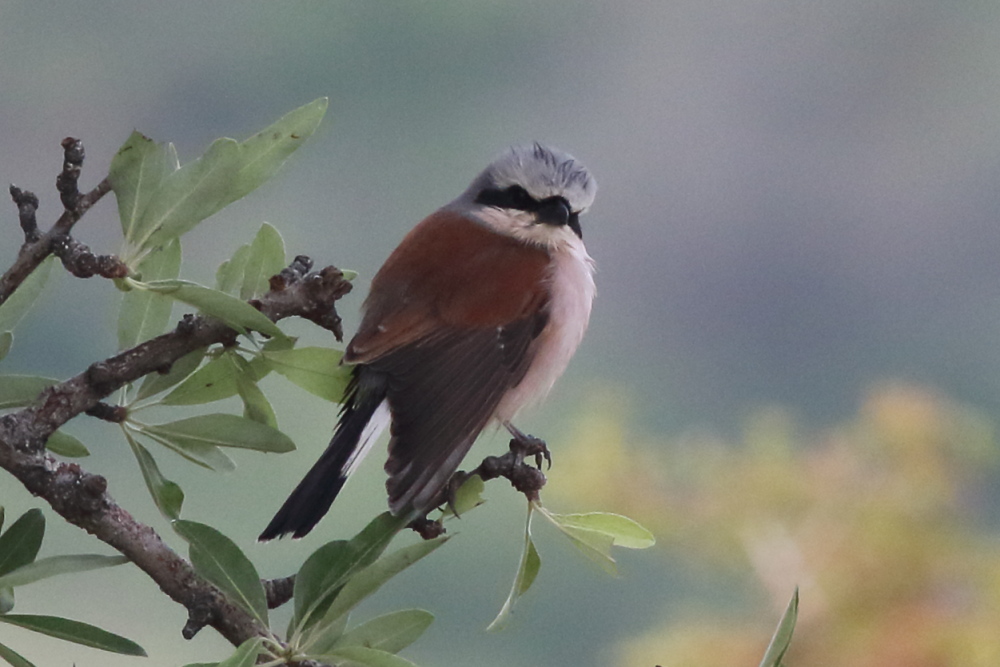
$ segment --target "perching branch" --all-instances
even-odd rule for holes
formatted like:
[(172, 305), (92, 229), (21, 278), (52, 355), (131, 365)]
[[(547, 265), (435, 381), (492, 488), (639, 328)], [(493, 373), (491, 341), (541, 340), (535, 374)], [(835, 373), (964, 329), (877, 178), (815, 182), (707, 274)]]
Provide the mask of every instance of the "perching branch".
[[(438, 506), (446, 504), (457, 517), (459, 511), (455, 506), (455, 495), (464, 482), (473, 476), (479, 476), (485, 482), (501, 477), (507, 480), (515, 490), (524, 495), (529, 502), (537, 502), (541, 491), (547, 480), (541, 469), (543, 459), (551, 466), (551, 456), (545, 442), (541, 439), (524, 433), (508, 424), (513, 436), (509, 443), (509, 451), (501, 456), (486, 456), (476, 468), (468, 472), (457, 471), (443, 490), (437, 501)], [(446, 533), (442, 518), (432, 520), (425, 514), (408, 523), (409, 528), (418, 534), (423, 540), (430, 540)], [(534, 465), (525, 462), (526, 457), (534, 458)]]
[[(541, 470), (541, 460), (544, 456), (551, 466), (550, 456), (544, 442), (531, 436), (527, 436), (528, 440), (516, 436), (510, 440), (508, 452), (501, 456), (488, 456), (474, 469), (469, 473), (459, 473), (465, 476), (478, 475), (484, 482), (500, 477), (507, 479), (513, 487), (530, 501), (537, 501), (541, 490), (547, 481)], [(535, 457), (535, 466), (523, 461), (527, 455)]]
[[(83, 372), (45, 390), (36, 404), (4, 418), (13, 421), (15, 428), (0, 428), (0, 442), (18, 442), (20, 447), (33, 452), (41, 451), (47, 438), (70, 419), (92, 408), (116, 390), (152, 372), (166, 372), (177, 359), (200, 348), (233, 341), (238, 334), (218, 319), (188, 315), (172, 331), (149, 340), (103, 361), (94, 363)], [(253, 303), (259, 310), (274, 321), (294, 315), (316, 320), (319, 312), (332, 312), (335, 319), (334, 303), (352, 288), (337, 268), (327, 267), (320, 272), (308, 274), (276, 291), (271, 291)]]

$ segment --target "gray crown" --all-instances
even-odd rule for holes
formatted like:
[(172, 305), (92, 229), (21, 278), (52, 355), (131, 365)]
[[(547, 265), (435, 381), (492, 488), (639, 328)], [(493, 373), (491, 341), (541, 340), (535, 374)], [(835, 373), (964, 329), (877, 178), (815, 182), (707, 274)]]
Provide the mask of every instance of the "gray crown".
[(560, 196), (565, 198), (573, 212), (582, 212), (588, 209), (594, 200), (597, 184), (584, 165), (568, 154), (553, 148), (534, 143), (530, 145), (514, 146), (500, 154), (472, 183), (458, 200), (468, 202), (474, 201), (478, 194), (487, 189), (504, 189), (513, 185), (520, 185), (535, 199), (540, 201), (549, 197)]

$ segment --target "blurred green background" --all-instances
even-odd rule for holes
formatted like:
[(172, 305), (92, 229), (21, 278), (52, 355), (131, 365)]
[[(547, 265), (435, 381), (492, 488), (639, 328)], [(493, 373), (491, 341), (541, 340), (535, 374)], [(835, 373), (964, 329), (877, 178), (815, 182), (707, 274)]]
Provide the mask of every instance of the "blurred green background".
[[(45, 224), (60, 212), (53, 186), (64, 135), (80, 137), (88, 148), (82, 186), (95, 185), (131, 129), (177, 144), (183, 162), (194, 158), (218, 135), (244, 138), (300, 104), (329, 95), (327, 120), (275, 179), (186, 236), (184, 277), (210, 284), (216, 267), (266, 219), (282, 230), (289, 252), (358, 271), (357, 290), (340, 305), (349, 334), (371, 274), (412, 224), (460, 192), (493, 155), (512, 143), (540, 140), (574, 153), (601, 184), (595, 207), (583, 220), (587, 248), (598, 262), (598, 293), (590, 333), (547, 406), (526, 416), (524, 426), (547, 439), (556, 457), (546, 502), (557, 511), (600, 509), (626, 512), (654, 529), (661, 543), (649, 552), (621, 554), (621, 579), (610, 579), (540, 526), (543, 572), (504, 633), (484, 633), (514, 574), (523, 506), (511, 490), (492, 485), (487, 506), (462, 520), (453, 543), (384, 590), (366, 614), (413, 604), (432, 610), (439, 620), (407, 656), (423, 665), (755, 665), (794, 585), (802, 585), (802, 615), (790, 661), (800, 664), (997, 665), (1000, 588), (994, 425), (1000, 401), (1000, 4), (984, 0), (931, 0), (512, 2), (287, 0), (67, 2), (0, 0), (0, 181), (38, 192)], [(281, 458), (237, 453), (240, 471), (215, 475), (156, 452), (163, 468), (186, 492), (185, 516), (219, 526), (248, 550), (266, 576), (282, 575), (320, 543), (355, 531), (384, 507), (381, 465), (374, 455), (315, 534), (300, 542), (256, 545), (252, 539), (325, 444), (336, 415), (330, 407), (275, 378), (279, 420), (300, 450)], [(208, 630), (190, 643), (179, 639), (184, 613), (137, 573), (119, 570), (44, 582), (18, 592), (18, 612), (59, 613), (100, 624), (143, 643), (156, 666), (225, 657), (226, 645)], [(117, 293), (108, 282), (62, 277), (20, 329), (2, 370), (64, 377), (113, 352)], [(87, 468), (109, 476), (113, 496), (144, 520), (166, 531), (114, 429), (84, 421), (69, 430), (92, 446)], [(40, 664), (125, 665), (135, 662), (1, 627), (0, 639)], [(76, 236), (99, 252), (117, 251), (120, 226), (110, 197), (84, 218)], [(51, 516), (45, 553), (101, 551), (101, 546)], [(9, 265), (20, 241), (14, 207), (8, 203), (0, 236), (0, 264)], [(0, 486), (9, 517), (39, 504), (7, 477)], [(498, 437), (479, 444), (474, 456), (504, 447)], [(295, 327), (312, 345), (330, 342), (304, 326)]]

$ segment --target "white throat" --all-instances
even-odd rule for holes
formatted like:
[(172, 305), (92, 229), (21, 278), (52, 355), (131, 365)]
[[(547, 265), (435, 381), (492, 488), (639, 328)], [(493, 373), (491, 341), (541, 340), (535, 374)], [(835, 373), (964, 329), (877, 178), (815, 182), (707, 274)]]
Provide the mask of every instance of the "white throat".
[(486, 206), (477, 206), (469, 212), (471, 216), (480, 220), (499, 233), (510, 236), (523, 242), (555, 252), (578, 252), (570, 249), (576, 245), (588, 262), (592, 263), (579, 237), (567, 225), (557, 226), (538, 222), (534, 213)]

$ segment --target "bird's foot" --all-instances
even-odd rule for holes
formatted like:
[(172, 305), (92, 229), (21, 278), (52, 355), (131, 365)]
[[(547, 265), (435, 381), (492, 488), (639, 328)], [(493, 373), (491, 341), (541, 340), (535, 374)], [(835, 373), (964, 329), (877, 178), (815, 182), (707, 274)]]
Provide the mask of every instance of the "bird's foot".
[[(543, 460), (551, 467), (551, 456), (544, 440), (524, 433), (509, 423), (504, 424), (512, 436), (507, 453), (501, 456), (488, 456), (475, 468), (468, 472), (460, 471), (456, 472), (441, 493), (439, 505), (447, 504), (449, 509), (457, 516), (455, 501), (457, 491), (470, 476), (477, 475), (485, 482), (500, 477), (507, 479), (515, 489), (523, 494), (531, 501), (538, 500), (540, 491), (547, 481), (541, 469)], [(525, 458), (534, 457), (534, 466), (525, 463)]]
[[(551, 457), (545, 442), (541, 439), (524, 433), (509, 423), (505, 425), (512, 435), (507, 453), (501, 456), (488, 456), (474, 469), (468, 473), (457, 472), (448, 488), (455, 490), (471, 475), (477, 475), (485, 481), (500, 477), (506, 478), (514, 488), (523, 494), (531, 501), (537, 500), (541, 489), (547, 481), (541, 470), (543, 459), (551, 468)], [(535, 466), (525, 463), (525, 457), (534, 457)]]
[(542, 460), (546, 462), (547, 468), (551, 469), (552, 461), (551, 454), (545, 441), (540, 438), (523, 432), (511, 424), (506, 422), (506, 427), (512, 436), (509, 445), (509, 450), (515, 454), (517, 466), (521, 464), (525, 457), (534, 457), (536, 467), (540, 470), (542, 466)]

